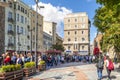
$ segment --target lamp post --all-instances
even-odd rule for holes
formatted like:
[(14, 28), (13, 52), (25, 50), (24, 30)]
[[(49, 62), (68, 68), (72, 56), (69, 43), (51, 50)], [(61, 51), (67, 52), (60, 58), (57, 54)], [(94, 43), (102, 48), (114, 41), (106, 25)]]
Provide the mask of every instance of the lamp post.
[(36, 4), (36, 21), (35, 34), (35, 61), (36, 65), (35, 65), (37, 68), (37, 42), (38, 40), (37, 41), (38, 31), (38, 8), (41, 9), (39, 8), (44, 8), (44, 6), (38, 6), (38, 4), (39, 0), (34, 0)]

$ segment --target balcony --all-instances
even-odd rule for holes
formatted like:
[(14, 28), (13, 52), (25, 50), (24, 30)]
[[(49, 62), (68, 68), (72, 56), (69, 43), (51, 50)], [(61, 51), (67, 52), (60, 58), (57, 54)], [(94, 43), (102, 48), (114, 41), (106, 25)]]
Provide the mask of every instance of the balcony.
[(14, 43), (10, 42), (8, 43), (8, 47), (14, 47)]
[(27, 49), (30, 50), (30, 46), (27, 46)]
[(30, 39), (30, 37), (31, 36), (27, 35), (27, 38)]
[(14, 35), (14, 31), (12, 30), (8, 30), (8, 34), (10, 35)]
[(14, 23), (12, 22), (14, 22), (13, 18), (8, 18), (8, 22)]
[(28, 31), (30, 31), (30, 25), (27, 25)]

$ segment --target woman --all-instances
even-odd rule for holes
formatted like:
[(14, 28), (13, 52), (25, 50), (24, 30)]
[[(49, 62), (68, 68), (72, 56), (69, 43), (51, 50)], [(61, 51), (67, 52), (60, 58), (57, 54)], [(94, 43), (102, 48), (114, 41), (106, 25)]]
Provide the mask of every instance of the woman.
[(108, 70), (110, 60), (111, 60), (109, 57), (108, 53), (106, 56), (105, 65), (107, 72), (108, 76), (108, 80), (111, 80), (110, 75), (111, 74), (111, 70), (109, 68)]
[(19, 54), (17, 54), (17, 59), (16, 64), (21, 64), (21, 66), (23, 66), (23, 62)]

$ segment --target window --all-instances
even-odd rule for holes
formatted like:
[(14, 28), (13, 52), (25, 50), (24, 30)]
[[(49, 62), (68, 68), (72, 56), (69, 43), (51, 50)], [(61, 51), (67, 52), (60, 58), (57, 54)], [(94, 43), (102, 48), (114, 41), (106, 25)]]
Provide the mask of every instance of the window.
[(18, 5), (18, 10), (20, 10), (20, 5)]
[(81, 27), (84, 28), (85, 28), (85, 24), (82, 24)]
[(9, 12), (8, 14), (8, 18), (11, 19), (12, 17), (12, 12)]
[(22, 35), (23, 33), (23, 27), (21, 27), (21, 31), (20, 31)]
[(17, 14), (17, 21), (19, 21), (19, 14)]
[(77, 22), (77, 19), (75, 19), (75, 22)]
[(83, 16), (81, 19), (81, 22), (85, 22), (85, 18)]
[(12, 25), (10, 23), (8, 26), (8, 31), (12, 30)]
[(85, 41), (85, 38), (82, 38), (82, 42)]
[(77, 34), (77, 31), (75, 31), (75, 34)]
[(75, 28), (77, 28), (77, 25), (75, 25)]
[(12, 3), (10, 1), (9, 6), (11, 9), (12, 7)]
[(68, 22), (70, 22), (70, 19), (68, 19)]
[(84, 50), (84, 46), (82, 46), (82, 50)]
[(68, 46), (68, 50), (70, 50), (70, 46)]
[(25, 22), (27, 25), (27, 18), (25, 16)]
[(71, 32), (68, 32), (68, 36), (70, 33)]
[(75, 41), (77, 41), (77, 38), (75, 38)]
[(21, 23), (25, 22), (24, 21), (24, 17), (22, 15), (21, 17)]
[(13, 42), (11, 35), (8, 39), (8, 43), (12, 43), (12, 40)]
[(74, 44), (74, 50), (77, 49), (77, 44)]
[(85, 31), (82, 31), (82, 35), (84, 32)]
[(17, 24), (17, 33), (19, 33), (19, 26)]
[(68, 41), (71, 41), (70, 37), (69, 39), (68, 37)]
[(27, 14), (27, 10), (25, 10), (25, 14)]

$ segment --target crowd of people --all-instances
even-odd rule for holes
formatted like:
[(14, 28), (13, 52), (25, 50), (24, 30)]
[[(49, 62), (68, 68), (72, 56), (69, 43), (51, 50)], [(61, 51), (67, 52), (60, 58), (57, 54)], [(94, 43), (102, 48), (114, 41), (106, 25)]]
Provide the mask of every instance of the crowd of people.
[(46, 67), (50, 68), (51, 67), (59, 65), (64, 63), (75, 62), (79, 62), (84, 61), (82, 62), (92, 63), (94, 60), (94, 56), (90, 56), (86, 55), (87, 56), (74, 55), (70, 55), (66, 54), (68, 55), (54, 54), (42, 54), (44, 55), (40, 54), (37, 54), (36, 58), (35, 55), (34, 53), (28, 53), (24, 54), (26, 53), (21, 53), (13, 52), (11, 53), (7, 52), (3, 54), (0, 56), (0, 65), (4, 65), (15, 64), (21, 64), (23, 67), (24, 63), (28, 62), (35, 61), (35, 59), (36, 59), (37, 64), (42, 60), (44, 60), (46, 64)]
[[(100, 54), (96, 56), (88, 55), (80, 56), (82, 55), (72, 55), (64, 54), (66, 55), (56, 54), (37, 54), (36, 58), (34, 53), (28, 53), (24, 54), (24, 53), (19, 54), (16, 52), (11, 53), (7, 52), (3, 54), (0, 57), (0, 63), (1, 67), (3, 65), (18, 64), (21, 64), (22, 67), (24, 67), (24, 63), (34, 61), (36, 61), (37, 65), (41, 60), (44, 60), (46, 64), (46, 68), (50, 68), (54, 66), (57, 66), (61, 64), (72, 62), (79, 62), (92, 63), (96, 63), (97, 70), (98, 76), (98, 80), (102, 80), (102, 73), (103, 69), (107, 68), (106, 69), (108, 74), (108, 79), (111, 80), (110, 75), (111, 71), (114, 69), (114, 65), (113, 65), (112, 61), (108, 55), (103, 56), (103, 54)], [(109, 66), (112, 65), (111, 67)]]

